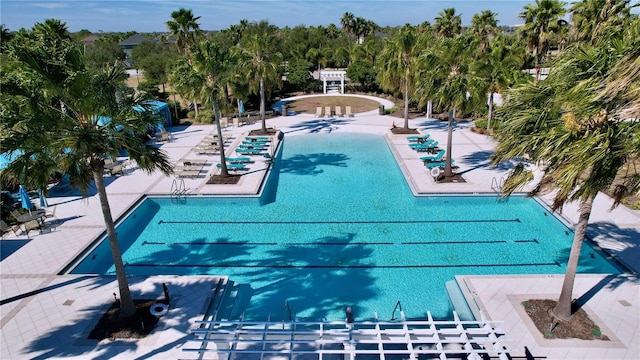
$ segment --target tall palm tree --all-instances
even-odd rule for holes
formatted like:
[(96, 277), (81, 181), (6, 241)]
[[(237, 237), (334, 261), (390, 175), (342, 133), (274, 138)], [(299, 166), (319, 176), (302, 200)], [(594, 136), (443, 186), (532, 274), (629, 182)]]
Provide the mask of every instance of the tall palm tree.
[[(176, 45), (180, 54), (187, 57), (189, 65), (191, 63), (191, 55), (189, 51), (190, 47), (194, 44), (201, 35), (201, 31), (198, 23), (199, 17), (194, 16), (190, 9), (182, 8), (171, 13), (172, 20), (168, 21), (165, 23), (171, 34), (176, 40)], [(197, 98), (193, 99), (194, 110), (197, 116), (199, 111), (198, 108)]]
[(248, 79), (251, 91), (260, 95), (260, 111), (262, 126), (262, 131), (266, 132), (266, 120), (265, 113), (267, 88), (271, 89), (271, 85), (280, 83), (280, 66), (282, 62), (282, 57), (280, 53), (276, 51), (275, 44), (275, 39), (274, 34), (267, 32), (256, 33), (244, 38), (241, 47), (235, 49), (240, 60), (239, 67), (240, 73)]
[(390, 91), (399, 90), (402, 92), (404, 100), (404, 128), (409, 129), (409, 118), (408, 113), (410, 93), (413, 89), (415, 81), (416, 60), (421, 48), (417, 46), (418, 40), (416, 29), (407, 23), (392, 36), (386, 40), (383, 50), (378, 57), (379, 78), (382, 88)]
[(554, 39), (559, 26), (559, 21), (566, 12), (564, 5), (566, 4), (556, 0), (536, 0), (535, 5), (527, 4), (518, 16), (525, 21), (524, 25), (518, 31), (525, 40), (528, 49), (531, 53), (535, 60), (535, 73), (534, 77), (536, 82), (539, 81), (540, 73), (542, 64), (549, 51), (551, 43)]
[(461, 20), (461, 16), (455, 13), (455, 8), (446, 8), (438, 14), (439, 15), (435, 18), (435, 22), (433, 26), (437, 38), (453, 38), (460, 34), (462, 30)]
[[(65, 55), (57, 57), (67, 61), (51, 67), (50, 49), (32, 49), (28, 42), (14, 42), (14, 55), (2, 62), (3, 69), (1, 101), (3, 120), (0, 142), (3, 150), (22, 154), (2, 172), (2, 178), (18, 179), (27, 185), (46, 189), (47, 181), (56, 170), (69, 175), (72, 184), (77, 186), (86, 194), (91, 182), (95, 184), (103, 215), (114, 262), (121, 303), (119, 317), (128, 318), (135, 314), (136, 308), (130, 292), (103, 178), (104, 158), (117, 156), (121, 149), (125, 149), (141, 170), (149, 172), (159, 169), (166, 174), (171, 173), (171, 166), (165, 153), (153, 146), (147, 145), (143, 136), (149, 127), (156, 125), (159, 119), (153, 115), (144, 99), (125, 86), (126, 73), (122, 67), (113, 67), (102, 72), (93, 72), (83, 67), (81, 50), (72, 40), (59, 34), (33, 31), (36, 36), (44, 40), (51, 39), (57, 44), (59, 53), (76, 53), (71, 56)], [(98, 125), (101, 116), (112, 118), (108, 125)]]
[(525, 50), (517, 44), (514, 44), (510, 41), (514, 38), (506, 35), (500, 35), (491, 39), (488, 46), (484, 49), (485, 55), (472, 63), (472, 70), (481, 82), (486, 85), (486, 91), (489, 95), (488, 103), (487, 130), (492, 133), (491, 121), (493, 116), (494, 102), (494, 94), (502, 94), (509, 88), (518, 83), (526, 81), (528, 75), (521, 71), (523, 63), (523, 56), (519, 53)]
[(470, 45), (472, 41), (470, 36), (460, 35), (455, 38), (440, 38), (433, 47), (421, 55), (416, 77), (418, 81), (416, 92), (422, 106), (428, 100), (432, 99), (435, 105), (449, 110), (446, 161), (444, 172), (445, 177), (453, 176), (451, 160), (453, 122), (457, 111), (465, 112), (486, 101), (485, 92), (486, 86), (482, 86), (481, 82), (473, 73), (471, 67)]
[(211, 104), (214, 112), (215, 121), (218, 134), (218, 141), (220, 149), (221, 176), (230, 176), (226, 164), (224, 145), (220, 123), (219, 103), (219, 99), (225, 100), (225, 78), (228, 73), (228, 66), (229, 50), (216, 43), (207, 40), (199, 43), (193, 50), (193, 68), (204, 80), (202, 89), (205, 93), (204, 99)]
[(497, 25), (498, 21), (495, 18), (497, 14), (485, 9), (479, 14), (475, 14), (472, 19), (472, 25), (470, 31), (474, 36), (478, 44), (476, 53), (478, 58), (484, 57), (486, 47), (488, 46), (490, 40), (496, 36), (499, 30)]
[[(564, 280), (558, 302), (552, 313), (559, 319), (565, 321), (572, 319), (572, 293), (581, 248), (595, 197), (600, 192), (614, 187), (615, 207), (623, 196), (640, 192), (640, 170), (632, 165), (640, 161), (640, 122), (619, 116), (628, 103), (620, 93), (611, 93), (604, 84), (609, 76), (620, 75), (620, 64), (628, 65), (623, 59), (635, 53), (633, 62), (637, 62), (637, 55), (640, 44), (636, 33), (627, 31), (614, 38), (595, 45), (577, 44), (565, 51), (553, 62), (549, 76), (544, 82), (526, 84), (511, 91), (508, 100), (500, 110), (502, 116), (510, 120), (500, 127), (497, 136), (499, 144), (493, 156), (494, 163), (527, 155), (532, 162), (542, 165), (545, 173), (544, 182), (557, 190), (551, 207), (555, 211), (568, 202), (574, 201), (580, 203), (580, 212), (568, 261)], [(505, 192), (509, 194), (533, 178), (524, 166), (517, 166), (506, 181)], [(535, 195), (542, 189), (540, 184), (531, 194)], [(637, 92), (638, 82), (636, 72), (634, 83)], [(638, 103), (637, 95), (634, 101)]]
[(340, 22), (341, 22), (342, 29), (349, 34), (353, 35), (355, 30), (355, 18), (353, 14), (349, 12), (345, 12), (342, 17)]
[(584, 41), (592, 44), (598, 39), (622, 31), (626, 22), (630, 20), (632, 7), (640, 6), (640, 4), (629, 6), (630, 0), (585, 0), (573, 3), (570, 9), (571, 15), (571, 28), (570, 32), (574, 41)]

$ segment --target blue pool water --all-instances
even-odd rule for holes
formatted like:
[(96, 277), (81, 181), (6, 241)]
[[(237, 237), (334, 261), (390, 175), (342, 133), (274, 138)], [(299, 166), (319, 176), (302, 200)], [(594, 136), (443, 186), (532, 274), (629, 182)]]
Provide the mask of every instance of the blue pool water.
[[(228, 275), (234, 286), (234, 305), (226, 316), (238, 318), (243, 311), (245, 319), (264, 320), (270, 313), (271, 319), (287, 319), (289, 315), (308, 320), (343, 319), (345, 306), (354, 306), (357, 319), (370, 319), (377, 310), (380, 319), (390, 319), (396, 302), (400, 301), (408, 318), (424, 318), (428, 309), (438, 318), (447, 318), (452, 313), (444, 283), (461, 274), (513, 274), (564, 273), (573, 233), (533, 199), (514, 197), (505, 202), (497, 202), (495, 197), (413, 197), (382, 136), (350, 134), (317, 134), (286, 137), (280, 156), (262, 198), (188, 198), (185, 203), (177, 203), (167, 198), (148, 198), (117, 227), (127, 273), (133, 275), (174, 274), (182, 275), (201, 274)], [(105, 241), (87, 255), (72, 272), (110, 274), (114, 272), (108, 245)], [(618, 269), (585, 244), (579, 270), (583, 273), (619, 273)]]

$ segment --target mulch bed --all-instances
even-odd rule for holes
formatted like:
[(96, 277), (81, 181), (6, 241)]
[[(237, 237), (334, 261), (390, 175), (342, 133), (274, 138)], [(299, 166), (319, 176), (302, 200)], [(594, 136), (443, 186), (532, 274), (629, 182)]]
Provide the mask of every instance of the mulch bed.
[(133, 339), (144, 338), (154, 329), (160, 319), (150, 313), (150, 308), (156, 303), (166, 303), (163, 301), (159, 301), (147, 299), (141, 299), (139, 300), (133, 300), (137, 308), (137, 313), (127, 321), (121, 321), (118, 317), (120, 306), (120, 301), (115, 301), (111, 306), (103, 315), (98, 323), (89, 334), (88, 339), (100, 340), (107, 339)]
[(392, 133), (397, 135), (414, 134), (419, 134), (419, 131), (416, 129), (400, 127), (395, 127), (391, 128), (391, 130)]
[(240, 181), (241, 175), (235, 175), (223, 176), (218, 174), (216, 175), (211, 175), (208, 181), (207, 180), (207, 184), (224, 185), (231, 185), (236, 184)]
[(567, 322), (559, 321), (552, 315), (551, 310), (556, 306), (556, 301), (545, 299), (533, 299), (522, 302), (526, 312), (534, 323), (536, 327), (545, 338), (552, 339), (568, 339), (575, 338), (585, 340), (610, 340), (606, 335), (602, 334), (600, 328), (591, 320), (586, 312), (582, 309), (574, 309), (571, 321)]
[(443, 175), (438, 176), (437, 182), (440, 183), (466, 183), (466, 181), (462, 175), (457, 174), (453, 174), (453, 176), (447, 177)]

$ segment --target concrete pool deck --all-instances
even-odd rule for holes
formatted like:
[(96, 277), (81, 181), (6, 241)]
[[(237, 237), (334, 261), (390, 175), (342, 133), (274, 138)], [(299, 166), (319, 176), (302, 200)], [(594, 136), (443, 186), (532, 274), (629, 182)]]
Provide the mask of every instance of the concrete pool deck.
[[(50, 194), (50, 208), (56, 205), (56, 217), (61, 220), (53, 232), (45, 234), (31, 233), (30, 237), (5, 234), (0, 265), (0, 326), (1, 358), (6, 359), (83, 358), (165, 359), (189, 358), (190, 354), (181, 351), (195, 320), (200, 320), (215, 285), (220, 279), (214, 276), (173, 276), (129, 277), (134, 297), (157, 298), (162, 295), (162, 283), (167, 283), (173, 300), (168, 316), (163, 317), (152, 335), (139, 341), (90, 341), (82, 339), (113, 301), (113, 292), (117, 293), (117, 283), (113, 277), (60, 275), (66, 265), (102, 233), (104, 228), (99, 202), (94, 191), (84, 198), (74, 191)], [(611, 341), (548, 340), (541, 338), (522, 315), (518, 303), (531, 297), (557, 298), (563, 275), (460, 276), (458, 280), (490, 319), (503, 322), (499, 326), (507, 331), (508, 348), (518, 350), (513, 356), (525, 356), (525, 346), (535, 358), (562, 359), (637, 359), (640, 352), (640, 285), (636, 276), (622, 275), (615, 277), (585, 274), (577, 276), (574, 297), (587, 299), (585, 310), (593, 316)], [(453, 156), (467, 182), (455, 184), (435, 183), (419, 159), (422, 154), (408, 148), (406, 137), (388, 133), (392, 123), (402, 127), (403, 119), (379, 115), (376, 110), (330, 121), (305, 114), (267, 119), (267, 125), (282, 131), (284, 137), (336, 132), (357, 132), (383, 135), (413, 191), (418, 195), (451, 194), (485, 194), (495, 197), (492, 182), (507, 175), (508, 165), (492, 169), (488, 159), (495, 145), (490, 137), (470, 132), (470, 123), (456, 123), (453, 139)], [(207, 176), (216, 171), (217, 156), (197, 156), (192, 149), (215, 130), (214, 126), (172, 127), (173, 141), (159, 145), (173, 160), (207, 158), (200, 177), (183, 179), (188, 192), (194, 196), (208, 194), (249, 195), (257, 192), (268, 169), (265, 159), (257, 156), (238, 185), (206, 185)], [(637, 273), (640, 268), (640, 212), (619, 207), (610, 212), (611, 199), (599, 194), (591, 216), (588, 236)], [(148, 175), (129, 165), (123, 176), (105, 178), (112, 212), (115, 218), (123, 216), (129, 208), (145, 194), (170, 194), (174, 178), (157, 173)], [(410, 121), (410, 127), (429, 134), (443, 146), (446, 142), (446, 123), (432, 119), (419, 118)], [(260, 127), (259, 122), (248, 125), (224, 128), (222, 134), (230, 136), (229, 145), (236, 146), (249, 131)], [(570, 204), (563, 210), (562, 219), (571, 227), (577, 219), (577, 204)], [(540, 200), (548, 204), (552, 197), (546, 196)]]

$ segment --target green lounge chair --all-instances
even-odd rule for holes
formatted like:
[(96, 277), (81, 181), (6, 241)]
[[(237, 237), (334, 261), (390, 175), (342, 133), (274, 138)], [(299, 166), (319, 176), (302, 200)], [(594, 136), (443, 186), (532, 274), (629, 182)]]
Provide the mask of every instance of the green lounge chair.
[(244, 155), (257, 155), (261, 154), (261, 150), (255, 149), (246, 149), (238, 148), (234, 151), (236, 151), (236, 153)]
[(425, 134), (423, 135), (413, 135), (407, 136), (407, 140), (410, 142), (417, 142), (421, 140), (427, 140), (431, 137), (430, 136), (429, 134)]
[(420, 160), (424, 162), (425, 164), (428, 162), (437, 162), (441, 161), (446, 152), (446, 150), (445, 149), (441, 149), (436, 155), (432, 156), (425, 156), (420, 158)]
[[(437, 167), (442, 167), (446, 166), (446, 161), (435, 161), (433, 162), (429, 162), (425, 163), (425, 168), (426, 166), (429, 170), (430, 169)], [(451, 159), (451, 162), (452, 164), (456, 161), (453, 159)]]
[(249, 163), (251, 162), (251, 158), (247, 157), (234, 157), (236, 158), (230, 157), (232, 158), (226, 158), (227, 162), (232, 163)]

